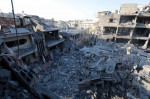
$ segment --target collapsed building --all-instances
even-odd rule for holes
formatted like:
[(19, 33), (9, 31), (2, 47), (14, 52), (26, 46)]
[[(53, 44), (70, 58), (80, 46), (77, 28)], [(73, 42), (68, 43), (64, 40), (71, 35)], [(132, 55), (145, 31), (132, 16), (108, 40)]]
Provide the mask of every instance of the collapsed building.
[[(0, 92), (0, 96), (4, 98), (18, 98), (23, 97), (24, 99), (29, 98), (38, 98), (43, 99), (47, 98), (54, 99), (54, 98), (59, 99), (60, 97), (55, 94), (49, 90), (48, 90), (39, 84), (36, 79), (38, 79), (32, 74), (37, 73), (37, 68), (41, 68), (40, 72), (42, 72), (46, 70), (52, 63), (52, 62), (55, 58), (57, 56), (64, 53), (65, 52), (64, 44), (68, 48), (67, 52), (77, 40), (78, 38), (78, 41), (80, 37), (79, 35), (80, 31), (75, 35), (70, 35), (69, 38), (72, 42), (67, 42), (68, 40), (62, 34), (64, 33), (60, 33), (60, 28), (52, 27), (47, 25), (37, 16), (31, 16), (30, 15), (26, 16), (16, 17), (16, 25), (17, 27), (15, 29), (14, 21), (12, 17), (13, 16), (4, 16), (0, 17), (0, 76), (0, 86), (1, 91)], [(87, 35), (87, 31), (83, 31), (85, 32), (81, 34)], [(39, 67), (41, 63), (42, 65), (43, 66)], [(35, 66), (37, 62), (38, 66)], [(13, 94), (12, 91), (16, 91)], [(6, 85), (9, 84), (9, 86)]]
[[(15, 97), (16, 98), (20, 98), (22, 97), (24, 99), (33, 97), (34, 98), (55, 98), (53, 97), (59, 98), (58, 96), (53, 94), (52, 96), (49, 94), (53, 93), (43, 87), (38, 83), (37, 84), (35, 78), (30, 71), (27, 70), (32, 63), (37, 62), (42, 60), (44, 64), (50, 60), (53, 60), (55, 52), (62, 48), (62, 47), (64, 40), (63, 38), (59, 36), (58, 31), (59, 33), (59, 28), (53, 28), (43, 23), (38, 16), (30, 16), (16, 17), (16, 25), (17, 27), (15, 29), (14, 22), (14, 21), (12, 17), (6, 17), (2, 16), (4, 17), (0, 17), (0, 52), (1, 56), (0, 57), (0, 86), (1, 91), (0, 92), (0, 96), (3, 98), (11, 98)], [(12, 91), (16, 91), (18, 93), (12, 93)], [(7, 87), (8, 82), (9, 86)], [(23, 89), (26, 88), (27, 90)]]
[(99, 26), (98, 26), (101, 37), (101, 38), (106, 39), (112, 39), (117, 42), (121, 42), (134, 44), (140, 46), (144, 49), (149, 48), (150, 45), (149, 40), (149, 29), (150, 19), (149, 14), (150, 16), (149, 9), (149, 5), (145, 5), (143, 6), (136, 4), (124, 4), (120, 7), (120, 11), (119, 15), (117, 10), (109, 11), (98, 12), (99, 24)]
[[(88, 30), (70, 30), (64, 31), (57, 28), (52, 27), (48, 26), (37, 16), (27, 16), (16, 18), (17, 28), (17, 33), (16, 33), (13, 22), (13, 18), (3, 17), (0, 18), (0, 26), (1, 24), (0, 33), (0, 96), (5, 99), (6, 98), (28, 99), (32, 98), (49, 99), (121, 99), (149, 99), (150, 97), (150, 80), (149, 76), (150, 72), (150, 51), (145, 48), (149, 48), (149, 33), (148, 24), (149, 24), (147, 20), (149, 12), (149, 6), (145, 6), (140, 10), (137, 4), (123, 4), (120, 10), (120, 14), (115, 10), (111, 12), (109, 11), (99, 12), (99, 29), (100, 35), (98, 36), (89, 32)], [(136, 44), (141, 47), (146, 49), (139, 49)], [(108, 42), (101, 39), (110, 39)], [(141, 40), (145, 41), (141, 45)], [(126, 43), (134, 43), (132, 44), (124, 44)], [(115, 41), (117, 42), (111, 42), (111, 40)], [(128, 10), (130, 6), (130, 10)]]
[[(11, 49), (15, 53), (19, 55), (18, 57), (24, 59), (22, 60), (26, 63), (31, 63), (36, 61), (40, 58), (38, 56), (46, 57), (48, 55), (48, 51), (52, 50), (50, 49), (60, 47), (60, 44), (64, 42), (64, 38), (60, 38), (59, 33), (58, 35), (59, 29), (57, 28), (52, 28), (48, 26), (41, 22), (40, 18), (36, 16), (26, 16), (22, 18), (16, 18), (17, 28), (17, 35), (16, 33), (13, 22), (13, 20), (14, 19), (5, 17), (1, 18), (1, 34), (0, 38), (4, 41), (7, 47)], [(53, 57), (52, 55), (51, 57)], [(32, 61), (31, 59), (32, 57)]]
[(68, 49), (72, 48), (75, 49), (73, 48), (78, 49), (81, 47), (87, 42), (90, 40), (90, 36), (89, 29), (70, 29), (66, 30), (62, 29), (59, 33), (64, 39), (65, 37), (65, 43), (67, 44), (64, 45), (64, 49), (69, 48), (67, 47), (71, 47)]

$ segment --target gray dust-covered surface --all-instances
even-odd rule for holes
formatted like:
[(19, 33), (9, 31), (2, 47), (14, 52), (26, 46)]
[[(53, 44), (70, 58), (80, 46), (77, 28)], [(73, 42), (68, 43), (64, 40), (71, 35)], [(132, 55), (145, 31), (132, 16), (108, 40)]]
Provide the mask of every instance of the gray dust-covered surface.
[(113, 99), (120, 98), (132, 98), (149, 99), (149, 73), (150, 69), (149, 66), (150, 62), (149, 61), (149, 57), (150, 55), (144, 50), (142, 50), (138, 49), (131, 44), (116, 43), (112, 42), (108, 42), (98, 41), (96, 45), (89, 47), (91, 46), (85, 46), (82, 48), (78, 50), (72, 50), (68, 52), (64, 53), (62, 53), (54, 59), (52, 63), (49, 67), (49, 68), (44, 71), (40, 72), (41, 66), (42, 65), (35, 66), (36, 68), (34, 69), (36, 73), (34, 74), (38, 77), (38, 82), (50, 90), (54, 93), (60, 96), (65, 99), (101, 99), (109, 98)]

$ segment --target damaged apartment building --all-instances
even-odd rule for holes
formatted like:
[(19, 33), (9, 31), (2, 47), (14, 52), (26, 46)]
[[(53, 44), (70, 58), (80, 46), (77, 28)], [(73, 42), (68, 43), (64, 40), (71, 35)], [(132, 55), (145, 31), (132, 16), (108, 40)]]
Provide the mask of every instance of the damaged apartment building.
[(102, 38), (105, 39), (109, 39), (113, 40), (117, 42), (129, 43), (137, 45), (144, 49), (149, 48), (150, 46), (149, 40), (150, 24), (150, 6), (148, 5), (129, 4), (122, 4), (122, 5), (120, 8), (120, 12), (119, 14), (117, 10), (108, 11), (98, 12), (98, 13), (99, 22), (98, 29)]
[[(63, 38), (59, 36), (58, 31), (59, 33), (59, 29), (57, 28), (53, 28), (49, 26), (48, 26), (37, 16), (30, 16), (16, 17), (17, 30), (17, 34), (14, 25), (14, 21), (12, 17), (6, 17), (2, 16), (4, 17), (0, 17), (0, 34), (1, 44), (3, 41), (4, 48), (0, 48), (2, 49), (6, 49), (8, 50), (10, 54), (17, 55), (18, 53), (18, 57), (22, 59), (24, 62), (29, 64), (39, 60), (41, 58), (44, 60), (42, 61), (46, 61), (46, 58), (53, 59), (54, 57), (55, 49), (61, 49), (63, 44), (64, 40)], [(50, 55), (48, 54), (51, 53)]]
[[(150, 99), (150, 51), (146, 49), (150, 47), (149, 40), (149, 20), (150, 9), (149, 5), (141, 6), (134, 4), (123, 4), (120, 9), (120, 15), (117, 10), (99, 12), (99, 35), (96, 35), (94, 29), (90, 31), (90, 29), (82, 29), (80, 30), (72, 28), (72, 29), (65, 28), (62, 29), (47, 25), (40, 17), (31, 15), (16, 17), (17, 30), (15, 27), (13, 18), (10, 16), (4, 16), (0, 17), (0, 87), (0, 96), (3, 99), (64, 99)], [(110, 40), (108, 42), (104, 40)], [(115, 43), (117, 42), (123, 42), (121, 43)], [(134, 43), (132, 44), (126, 44), (128, 43)], [(142, 49), (140, 50), (139, 45)]]

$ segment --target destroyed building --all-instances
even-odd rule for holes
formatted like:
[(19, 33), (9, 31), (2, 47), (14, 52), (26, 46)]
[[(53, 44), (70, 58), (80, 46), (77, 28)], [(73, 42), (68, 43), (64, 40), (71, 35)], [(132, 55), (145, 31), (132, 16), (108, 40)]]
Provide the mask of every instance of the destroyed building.
[(99, 24), (99, 30), (100, 34), (103, 39), (112, 39), (117, 42), (121, 42), (134, 44), (140, 46), (145, 49), (145, 48), (149, 48), (150, 45), (149, 40), (149, 30), (150, 20), (149, 5), (145, 5), (141, 7), (140, 8), (138, 4), (122, 4), (122, 6), (120, 8), (120, 12), (119, 14), (117, 10), (108, 11), (98, 12)]
[[(22, 58), (25, 63), (31, 63), (36, 61), (40, 58), (37, 56), (43, 56), (45, 57), (51, 49), (49, 48), (54, 48), (62, 46), (60, 44), (64, 42), (64, 38), (60, 38), (59, 33), (58, 35), (59, 29), (57, 28), (53, 28), (43, 23), (42, 22), (39, 17), (35, 16), (26, 16), (22, 18), (16, 18), (17, 28), (17, 35), (14, 26), (13, 19), (11, 18), (6, 17), (2, 17), (0, 21), (1, 29), (1, 34), (0, 38), (4, 41), (8, 48), (9, 48), (15, 52), (17, 55), (19, 51), (19, 55), (18, 57)], [(18, 45), (19, 46), (19, 50), (18, 47)], [(32, 59), (32, 60), (29, 59), (33, 58)], [(19, 41), (19, 45), (18, 44)]]
[[(1, 63), (0, 70), (0, 86), (1, 92), (0, 90), (0, 95), (4, 98), (12, 97), (21, 98), (21, 97), (25, 99), (26, 98), (32, 97), (43, 98), (48, 97), (46, 98), (59, 97), (54, 95), (50, 96), (51, 91), (50, 93), (47, 89), (45, 89), (37, 83), (35, 85), (34, 77), (31, 72), (30, 70), (30, 73), (27, 69), (31, 64), (39, 61), (45, 63), (53, 59), (58, 52), (56, 51), (60, 51), (63, 49), (62, 47), (64, 40), (59, 34), (59, 30), (58, 28), (54, 28), (45, 24), (38, 16), (31, 16), (15, 17), (17, 26), (15, 30), (14, 21), (12, 17), (5, 16), (1, 16), (3, 17), (0, 17), (0, 52), (1, 56), (0, 61), (1, 59), (0, 65)], [(31, 93), (30, 92), (29, 94), (27, 90), (18, 92), (19, 93), (12, 93), (11, 95), (11, 90), (15, 90), (16, 91), (21, 90), (25, 88), (29, 89)], [(36, 92), (38, 86), (38, 90), (44, 91), (42, 93)], [(6, 88), (9, 81), (10, 88)], [(47, 65), (42, 67), (44, 68), (42, 69), (47, 69)], [(45, 96), (46, 91), (49, 95)], [(24, 88), (21, 88), (20, 84), (24, 87)], [(18, 87), (20, 88), (14, 88), (15, 87), (19, 86)], [(21, 82), (19, 85), (18, 81)], [(9, 91), (7, 92), (5, 94), (5, 91)], [(13, 81), (15, 80), (19, 80), (17, 81)], [(32, 83), (32, 88), (31, 86)]]
[[(15, 30), (13, 19), (10, 17), (0, 17), (0, 96), (3, 99), (9, 99), (13, 98), (18, 99), (62, 99), (150, 99), (150, 52), (147, 48), (149, 47), (149, 6), (147, 5), (140, 8), (137, 4), (123, 4), (120, 9), (120, 15), (117, 10), (109, 11), (99, 12), (99, 35), (90, 32), (89, 29), (80, 30), (74, 29), (70, 29), (66, 30), (50, 26), (44, 23), (40, 17), (31, 15), (19, 17), (16, 17), (17, 29)], [(103, 39), (111, 39), (109, 40), (101, 40)], [(137, 46), (141, 46), (142, 50)], [(128, 43), (134, 43), (132, 44), (126, 44)]]
[[(1, 53), (0, 62), (0, 86), (1, 91), (0, 92), (0, 96), (4, 98), (14, 98), (12, 97), (19, 98), (21, 97), (26, 98), (31, 98), (31, 97), (43, 99), (47, 98), (58, 99), (59, 97), (43, 87), (38, 83), (36, 81), (34, 73), (37, 73), (36, 68), (40, 67), (39, 66), (35, 67), (35, 63), (43, 63), (43, 67), (41, 65), (42, 71), (46, 70), (55, 58), (57, 56), (63, 51), (64, 51), (64, 41), (65, 39), (59, 34), (60, 28), (57, 28), (46, 25), (38, 16), (31, 16), (33, 15), (29, 16), (16, 17), (16, 23), (17, 27), (15, 30), (14, 21), (12, 17), (4, 16), (0, 17), (0, 55)], [(71, 44), (66, 44), (66, 47), (70, 48), (75, 41), (80, 38), (79, 35), (80, 31), (77, 35), (77, 36), (74, 35), (70, 35), (69, 38), (72, 39), (72, 42), (67, 42)], [(17, 93), (12, 93), (11, 94), (12, 90), (19, 91), (21, 91)], [(7, 83), (9, 83), (9, 85), (7, 88)], [(32, 67), (31, 71), (29, 69)], [(33, 63), (33, 67), (31, 66)], [(27, 90), (23, 89), (26, 88)], [(14, 88), (17, 87), (19, 88)]]
[[(63, 45), (64, 40), (59, 34), (59, 30), (61, 29), (57, 28), (56, 28), (48, 26), (41, 21), (40, 18), (36, 17), (31, 17), (33, 18), (29, 18), (29, 19), (33, 25), (33, 29), (35, 33), (34, 32), (33, 36), (37, 45), (38, 51), (40, 56), (43, 55), (48, 55), (48, 53), (50, 50), (51, 52), (53, 48), (54, 49), (58, 48), (62, 49), (62, 46), (60, 45)], [(54, 55), (50, 56), (53, 57), (53, 56)]]
[[(17, 31), (18, 35), (17, 36), (16, 31), (14, 27), (14, 23), (12, 18), (4, 17), (2, 18), (1, 19), (1, 23), (0, 21), (1, 28), (0, 32), (1, 36), (0, 34), (0, 39), (1, 39), (5, 42), (6, 46), (4, 47), (7, 47), (11, 49), (14, 53), (10, 53), (13, 54), (15, 53), (20, 55), (18, 56), (23, 59), (25, 62), (29, 62), (29, 58), (32, 58), (37, 51), (37, 49), (32, 36), (33, 34), (33, 30), (32, 32), (30, 26), (28, 26), (29, 24), (28, 20), (25, 24), (23, 21), (25, 19), (21, 19), (17, 18), (16, 20), (17, 26)], [(19, 41), (19, 45), (18, 44)], [(18, 47), (19, 46), (19, 50)], [(17, 39), (18, 38), (20, 39)]]

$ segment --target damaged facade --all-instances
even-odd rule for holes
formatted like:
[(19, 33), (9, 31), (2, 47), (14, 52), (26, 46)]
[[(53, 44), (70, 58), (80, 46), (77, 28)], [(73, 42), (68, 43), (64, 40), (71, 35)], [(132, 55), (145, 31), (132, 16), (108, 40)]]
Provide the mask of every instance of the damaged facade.
[[(49, 48), (55, 47), (53, 48), (60, 47), (59, 45), (64, 42), (64, 38), (60, 38), (59, 33), (58, 35), (59, 29), (57, 28), (52, 28), (43, 23), (42, 22), (39, 17), (35, 16), (24, 16), (26, 17), (19, 18), (18, 17), (16, 21), (17, 25), (17, 34), (16, 33), (13, 22), (13, 19), (11, 18), (5, 17), (1, 18), (0, 24), (1, 26), (1, 33), (0, 38), (3, 40), (7, 47), (15, 53), (18, 54), (19, 51), (19, 58), (22, 58), (25, 63), (31, 63), (36, 61), (39, 60), (39, 57), (45, 57), (47, 56), (49, 51), (51, 51), (51, 49)], [(18, 41), (19, 43), (19, 50), (18, 47)], [(17, 35), (18, 36), (19, 39), (17, 39)], [(53, 57), (52, 55), (51, 57)]]
[[(12, 16), (8, 17), (9, 16), (2, 16), (0, 19), (0, 73), (0, 86), (1, 91), (0, 92), (0, 96), (3, 98), (19, 98), (21, 97), (25, 99), (34, 98), (47, 99), (45, 98), (52, 99), (57, 99), (61, 98), (48, 89), (44, 88), (38, 81), (36, 77), (38, 75), (34, 73), (39, 73), (39, 75), (41, 75), (38, 71), (37, 67), (38, 68), (42, 69), (39, 71), (42, 73), (51, 65), (55, 58), (55, 57), (65, 53), (70, 52), (70, 50), (74, 49), (76, 45), (81, 45), (81, 37), (86, 35), (88, 35), (86, 31), (82, 30), (78, 31), (77, 35), (69, 35), (74, 31), (66, 32), (60, 31), (60, 28), (55, 27), (50, 25), (51, 26), (49, 26), (42, 21), (44, 20), (40, 18), (37, 16), (30, 15), (26, 16), (22, 16), (16, 17), (17, 30), (15, 28)], [(81, 32), (83, 32), (81, 36), (80, 35)], [(36, 66), (37, 63), (40, 66)], [(17, 91), (13, 93), (12, 92), (12, 91)], [(70, 36), (65, 36), (66, 34)], [(7, 84), (9, 84), (8, 88)], [(86, 41), (88, 40), (83, 39)], [(17, 87), (19, 88), (14, 88)]]
[(107, 39), (112, 39), (117, 42), (121, 42), (134, 44), (139, 46), (144, 49), (149, 48), (149, 33), (150, 19), (149, 14), (150, 16), (149, 9), (149, 5), (145, 5), (141, 7), (137, 4), (124, 4), (120, 7), (120, 11), (119, 15), (117, 10), (109, 11), (98, 12), (99, 24), (99, 31), (101, 35), (102, 38)]
[[(150, 99), (150, 52), (147, 48), (149, 47), (149, 19), (150, 9), (148, 5), (139, 8), (138, 4), (122, 4), (119, 15), (117, 10), (109, 11), (99, 12), (99, 35), (95, 34), (97, 31), (86, 29), (61, 29), (53, 26), (49, 26), (44, 23), (42, 19), (37, 16), (23, 16), (16, 19), (18, 36), (14, 28), (13, 19), (10, 17), (1, 17), (0, 20), (0, 86), (0, 96), (4, 99), (9, 99), (13, 98), (20, 99), (20, 98), (27, 99), (98, 99)], [(101, 39), (109, 39), (108, 41)], [(139, 49), (140, 45), (143, 49)], [(117, 42), (112, 42), (111, 40), (115, 41)], [(126, 44), (128, 43), (134, 43), (132, 44)]]

